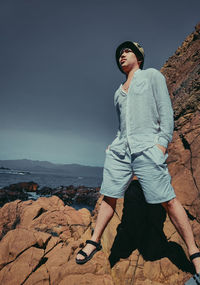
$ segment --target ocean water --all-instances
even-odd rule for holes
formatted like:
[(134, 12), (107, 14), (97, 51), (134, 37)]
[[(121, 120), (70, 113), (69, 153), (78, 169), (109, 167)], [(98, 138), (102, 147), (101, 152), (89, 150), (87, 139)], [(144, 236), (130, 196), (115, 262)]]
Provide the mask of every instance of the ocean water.
[(102, 177), (88, 177), (76, 176), (78, 177), (72, 176), (67, 176), (63, 174), (52, 173), (36, 172), (30, 172), (14, 170), (7, 170), (1, 169), (0, 172), (0, 188), (2, 188), (11, 184), (22, 182), (28, 182), (32, 181), (39, 184), (39, 189), (46, 186), (48, 187), (55, 188), (62, 186), (67, 186), (72, 185), (76, 187), (82, 185), (86, 186), (87, 187), (98, 187), (100, 186), (102, 181)]

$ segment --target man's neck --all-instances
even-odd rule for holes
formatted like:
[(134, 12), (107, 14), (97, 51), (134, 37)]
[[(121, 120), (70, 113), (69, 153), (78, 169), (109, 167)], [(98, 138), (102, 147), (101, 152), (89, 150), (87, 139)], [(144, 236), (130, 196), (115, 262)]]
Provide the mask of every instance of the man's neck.
[(132, 77), (133, 79), (134, 74), (139, 68), (140, 67), (136, 67), (132, 69), (131, 69), (127, 75), (126, 78), (127, 80), (125, 81), (131, 81)]

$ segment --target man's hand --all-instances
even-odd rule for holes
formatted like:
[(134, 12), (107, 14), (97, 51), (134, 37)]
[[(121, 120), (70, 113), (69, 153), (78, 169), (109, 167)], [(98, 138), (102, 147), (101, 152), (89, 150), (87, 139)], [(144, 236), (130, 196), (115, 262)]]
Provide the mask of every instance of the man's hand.
[(106, 151), (109, 150), (110, 146), (109, 144), (108, 147), (107, 146)]
[(159, 144), (156, 144), (158, 148), (160, 148), (162, 151), (165, 156), (166, 150), (167, 149), (163, 146)]

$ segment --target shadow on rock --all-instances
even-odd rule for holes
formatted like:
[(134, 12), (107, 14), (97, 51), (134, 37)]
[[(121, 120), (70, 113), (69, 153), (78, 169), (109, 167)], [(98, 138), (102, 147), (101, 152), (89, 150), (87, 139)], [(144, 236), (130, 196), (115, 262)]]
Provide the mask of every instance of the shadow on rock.
[(183, 271), (187, 272), (194, 273), (192, 264), (188, 260), (181, 246), (175, 242), (168, 242), (164, 233), (163, 228), (166, 217), (166, 212), (161, 204), (150, 204), (146, 203), (141, 187), (138, 181), (134, 179), (125, 193), (123, 213), (121, 222), (118, 226), (117, 230), (117, 234), (111, 249), (111, 253), (109, 259), (112, 268), (120, 258), (128, 258), (135, 249), (138, 249), (140, 253), (146, 261), (153, 261), (158, 260), (164, 257), (168, 257), (173, 264)]

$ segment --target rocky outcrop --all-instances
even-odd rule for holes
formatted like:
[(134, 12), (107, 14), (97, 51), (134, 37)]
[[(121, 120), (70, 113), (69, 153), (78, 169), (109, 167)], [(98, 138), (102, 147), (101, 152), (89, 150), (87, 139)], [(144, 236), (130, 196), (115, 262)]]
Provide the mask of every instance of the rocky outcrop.
[(40, 190), (38, 184), (33, 182), (20, 182), (22, 183), (12, 184), (1, 189), (0, 190), (0, 206), (2, 206), (6, 203), (19, 199), (25, 201), (30, 199), (29, 192), (35, 192), (39, 196), (50, 196), (55, 195), (64, 201), (65, 205), (73, 205), (84, 204), (93, 208), (95, 205), (100, 195), (99, 192), (100, 187), (90, 187), (80, 186), (76, 187), (72, 185), (67, 186), (63, 186), (52, 189), (51, 187), (44, 187)]
[(200, 48), (200, 23), (195, 26), (195, 31), (189, 35), (183, 43), (177, 50), (173, 56), (167, 61), (161, 70), (166, 78), (173, 105), (175, 120), (175, 129), (173, 141), (169, 147), (169, 153), (168, 166), (173, 179), (173, 184), (180, 200), (193, 216), (200, 222), (200, 153), (199, 149), (200, 141)]
[(27, 200), (28, 198), (28, 193), (26, 192), (32, 192), (37, 191), (37, 190), (39, 186), (37, 183), (31, 182), (20, 182), (22, 183), (12, 184), (10, 185), (5, 187), (2, 189), (0, 189), (0, 206), (3, 206), (5, 203), (19, 199), (22, 200)]
[[(86, 239), (90, 238), (102, 197), (98, 200), (93, 217), (87, 209), (76, 210), (64, 204), (56, 195), (48, 198), (42, 197), (35, 201), (22, 201), (18, 200), (5, 204), (0, 210), (0, 284), (28, 284), (32, 285), (37, 284), (70, 284), (75, 285), (79, 283), (83, 285), (90, 284), (118, 285), (125, 284), (183, 284), (188, 278), (193, 269), (184, 252), (185, 246), (166, 216), (164, 209), (159, 205), (148, 205), (145, 201), (139, 184), (136, 179), (131, 184), (127, 191), (124, 199), (118, 199), (116, 212), (111, 222), (107, 228), (102, 238), (103, 250), (97, 253), (90, 262), (80, 266), (75, 263), (75, 257), (78, 251), (84, 244)], [(197, 221), (193, 219), (192, 224), (195, 234), (199, 237), (200, 229)]]
[(90, 187), (80, 186), (76, 187), (72, 185), (68, 185), (70, 186), (63, 186), (53, 189), (49, 187), (45, 187), (41, 189), (39, 189), (36, 193), (40, 195), (55, 195), (62, 199), (63, 200), (65, 204), (69, 205), (78, 204), (83, 204), (94, 207), (100, 195), (99, 192), (100, 187)]
[(71, 284), (69, 285), (85, 284), (114, 285), (111, 277), (109, 263), (105, 255), (102, 251), (97, 253), (91, 262), (82, 266), (75, 264), (75, 256), (80, 247), (91, 234), (91, 217), (90, 212), (86, 209), (82, 209), (77, 211), (69, 206), (65, 206), (62, 200), (55, 196), (48, 198), (43, 197), (35, 201), (23, 201), (18, 200), (5, 204), (0, 210), (0, 284), (12, 285), (14, 284), (18, 285), (23, 284), (27, 285), (40, 284), (57, 284), (62, 285)]
[(32, 181), (30, 182), (22, 182), (14, 184), (12, 184), (9, 186), (2, 188), (5, 189), (12, 191), (20, 191), (33, 192), (38, 190), (39, 186), (38, 184)]

